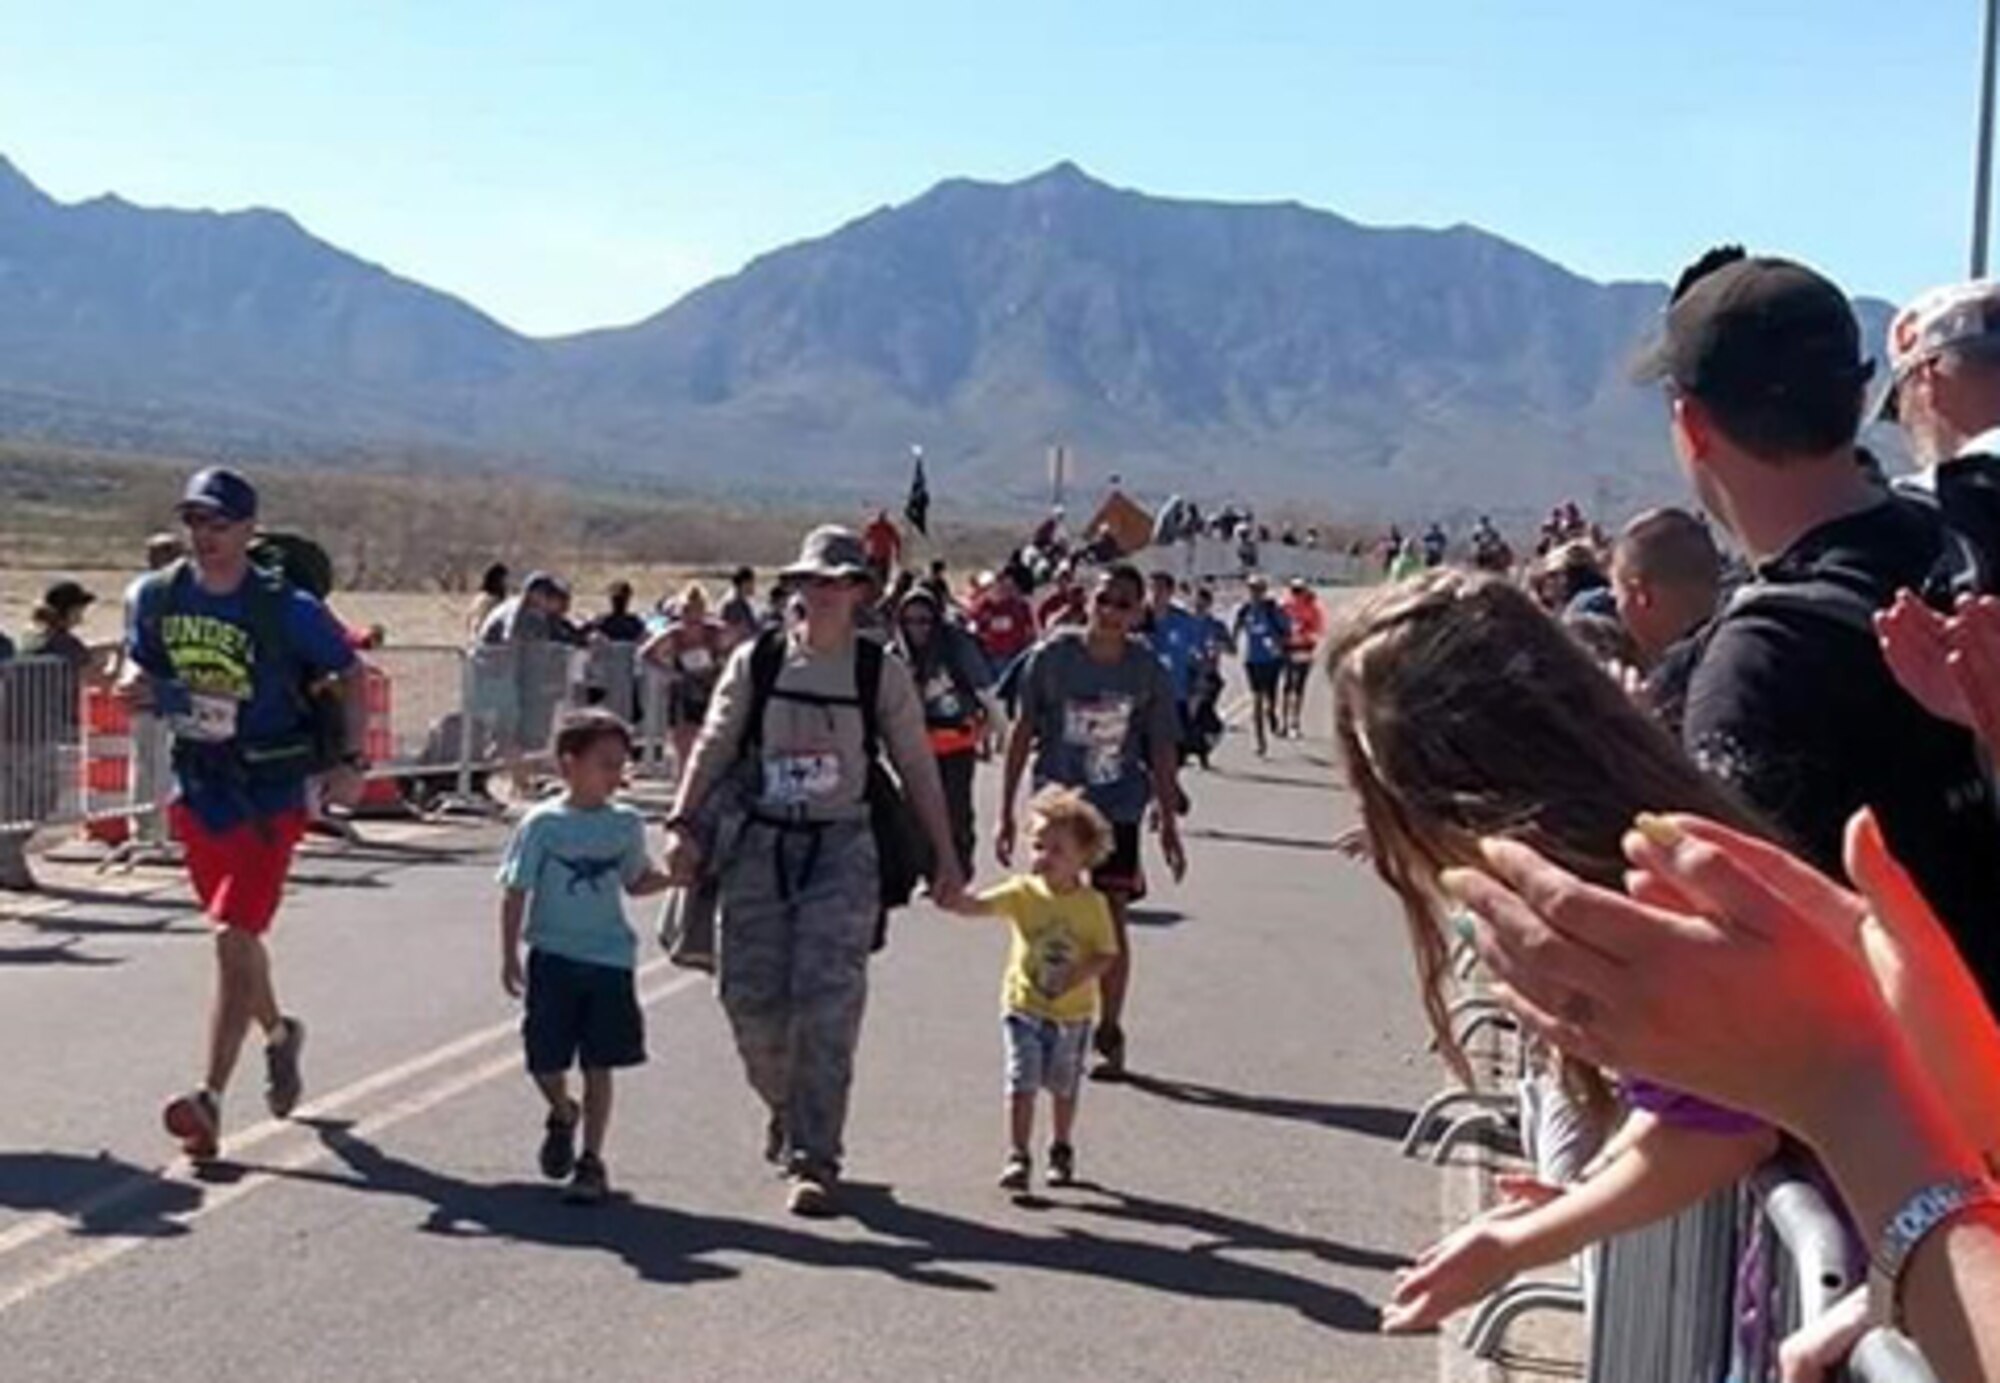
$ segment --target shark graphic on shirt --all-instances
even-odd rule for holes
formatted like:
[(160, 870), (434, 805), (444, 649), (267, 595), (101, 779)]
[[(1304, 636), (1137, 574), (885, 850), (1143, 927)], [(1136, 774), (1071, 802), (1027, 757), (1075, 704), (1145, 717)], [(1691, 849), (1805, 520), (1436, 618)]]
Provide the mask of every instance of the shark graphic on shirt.
[(617, 876), (623, 861), (622, 856), (615, 855), (601, 858), (580, 857), (574, 858), (552, 854), (550, 858), (569, 872), (570, 877), (565, 892), (572, 896), (587, 886), (592, 893), (600, 892), (600, 884), (603, 879)]

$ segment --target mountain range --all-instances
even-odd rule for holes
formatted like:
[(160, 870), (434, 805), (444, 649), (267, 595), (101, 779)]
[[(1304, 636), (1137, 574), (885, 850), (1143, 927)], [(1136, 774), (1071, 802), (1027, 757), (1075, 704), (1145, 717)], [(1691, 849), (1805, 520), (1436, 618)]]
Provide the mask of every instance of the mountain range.
[[(401, 456), (551, 476), (623, 476), (740, 495), (898, 495), (910, 445), (923, 444), (941, 504), (1023, 507), (1045, 492), (1045, 449), (1059, 440), (1078, 458), (1085, 487), (1116, 471), (1141, 490), (1209, 498), (1295, 499), (1372, 514), (1473, 507), (1526, 510), (1565, 495), (1605, 503), (1676, 492), (1657, 397), (1626, 382), (1625, 365), (1660, 318), (1661, 284), (1593, 282), (1478, 228), (1375, 228), (1293, 203), (1245, 205), (1162, 199), (1108, 186), (1067, 162), (1012, 185), (952, 180), (809, 241), (777, 249), (632, 326), (541, 340), (319, 240), (282, 212), (151, 210), (111, 196), (59, 204), (0, 157), (0, 432), (242, 459)], [(1888, 306), (1863, 301), (1864, 328), (1878, 341)]]

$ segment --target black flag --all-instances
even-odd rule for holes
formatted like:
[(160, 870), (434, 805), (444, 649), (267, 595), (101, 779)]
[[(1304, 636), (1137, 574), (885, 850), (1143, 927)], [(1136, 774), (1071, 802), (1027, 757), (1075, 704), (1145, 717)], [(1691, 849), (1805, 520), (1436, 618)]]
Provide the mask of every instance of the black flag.
[(921, 534), (928, 536), (927, 524), (930, 497), (924, 469), (922, 448), (912, 447), (914, 470), (904, 510), (905, 516), (912, 527)]

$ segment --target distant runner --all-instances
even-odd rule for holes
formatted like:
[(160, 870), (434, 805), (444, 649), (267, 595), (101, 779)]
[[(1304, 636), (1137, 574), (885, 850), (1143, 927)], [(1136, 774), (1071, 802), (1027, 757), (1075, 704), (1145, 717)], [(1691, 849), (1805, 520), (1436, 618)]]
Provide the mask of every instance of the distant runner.
[(216, 933), (217, 980), (203, 1084), (166, 1105), (162, 1121), (191, 1158), (212, 1159), (220, 1149), (221, 1101), (252, 1021), (266, 1033), (267, 1106), (275, 1117), (287, 1117), (301, 1097), (304, 1024), (279, 1010), (264, 938), (276, 915), (297, 842), (306, 828), (306, 780), (322, 773), (325, 800), (345, 806), (359, 801), (367, 764), (353, 748), (363, 743), (366, 709), (357, 658), (324, 605), (276, 576), (254, 570), (249, 559), (258, 507), (256, 491), (240, 474), (217, 467), (192, 476), (178, 509), (194, 556), (136, 584), (128, 600), (127, 654), (136, 672), (124, 689), (135, 707), (150, 709), (171, 722), (180, 799), (171, 810), (194, 889)]
[(1285, 645), (1286, 661), (1280, 719), (1283, 735), (1296, 739), (1302, 736), (1302, 713), (1305, 691), (1318, 645), (1325, 632), (1325, 615), (1317, 596), (1302, 578), (1293, 578), (1283, 608), (1287, 625)]
[(1278, 698), (1280, 682), (1286, 663), (1286, 650), (1290, 635), (1288, 620), (1277, 602), (1270, 597), (1265, 578), (1253, 574), (1247, 581), (1248, 598), (1235, 614), (1234, 627), (1253, 700), (1252, 713), (1258, 756), (1268, 756), (1269, 738), (1279, 735)]
[(993, 674), (973, 637), (946, 618), (943, 608), (927, 586), (919, 586), (902, 600), (897, 617), (895, 647), (910, 670), (923, 706), (927, 735), (937, 762), (961, 871), (970, 878), (976, 838), (972, 789), (989, 722), (997, 718), (998, 706), (992, 695)]
[(1149, 578), (1148, 603), (1138, 630), (1151, 646), (1172, 688), (1180, 731), (1176, 744), (1180, 762), (1184, 764), (1195, 752), (1194, 708), (1197, 670), (1205, 630), (1198, 618), (1177, 601), (1178, 582), (1171, 573), (1156, 570)]
[(1236, 652), (1235, 637), (1229, 625), (1214, 613), (1214, 590), (1203, 584), (1195, 592), (1194, 614), (1200, 626), (1200, 635), (1197, 647), (1193, 709), (1193, 752), (1205, 770), (1210, 767), (1210, 755), (1225, 731), (1219, 708), (1226, 684), (1222, 660)]

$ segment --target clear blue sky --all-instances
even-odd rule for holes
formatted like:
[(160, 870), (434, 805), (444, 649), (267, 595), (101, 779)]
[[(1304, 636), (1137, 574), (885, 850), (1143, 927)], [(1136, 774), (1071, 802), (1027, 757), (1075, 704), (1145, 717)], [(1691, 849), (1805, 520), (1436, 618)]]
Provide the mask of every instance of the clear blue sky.
[(17, 0), (0, 13), (0, 151), (66, 201), (111, 190), (148, 205), (284, 208), (319, 235), (540, 334), (633, 320), (756, 255), (957, 175), (1012, 180), (1068, 156), (1107, 181), (1158, 193), (1249, 200), (1295, 199), (1376, 224), (1478, 223), (1592, 276), (1665, 278), (1703, 245), (1729, 237), (1815, 261), (1855, 290), (1895, 297), (1964, 272), (1980, 0), (1413, 0), (937, 2), (580, 0), (567, 4), (259, 0)]

